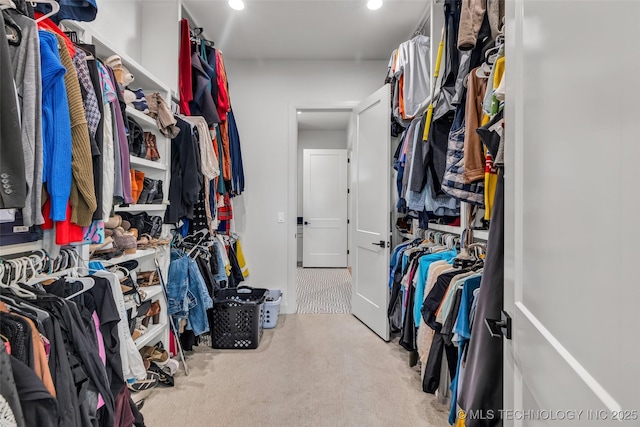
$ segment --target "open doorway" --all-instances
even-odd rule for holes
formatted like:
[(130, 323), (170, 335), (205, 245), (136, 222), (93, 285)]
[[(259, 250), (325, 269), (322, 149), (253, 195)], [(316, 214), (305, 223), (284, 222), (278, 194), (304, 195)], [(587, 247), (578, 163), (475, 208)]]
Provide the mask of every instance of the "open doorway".
[(350, 121), (352, 113), (351, 109), (297, 109), (296, 114), (298, 127), (297, 138), (297, 250), (296, 262), (297, 304), (299, 313), (351, 313), (351, 277), (348, 267), (349, 176), (348, 157)]

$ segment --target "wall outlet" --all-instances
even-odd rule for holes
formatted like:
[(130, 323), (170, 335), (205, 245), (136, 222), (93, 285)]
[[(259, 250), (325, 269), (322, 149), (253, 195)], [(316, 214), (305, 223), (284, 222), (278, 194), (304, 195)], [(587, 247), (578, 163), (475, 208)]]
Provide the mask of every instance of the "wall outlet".
[(283, 212), (278, 212), (277, 215), (277, 222), (280, 223), (284, 223), (285, 221), (285, 213)]

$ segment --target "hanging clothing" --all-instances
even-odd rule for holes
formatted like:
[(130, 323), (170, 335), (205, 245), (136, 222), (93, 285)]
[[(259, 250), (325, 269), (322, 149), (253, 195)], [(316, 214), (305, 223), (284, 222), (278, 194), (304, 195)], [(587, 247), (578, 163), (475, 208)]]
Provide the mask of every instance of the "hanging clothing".
[(187, 19), (182, 19), (180, 22), (180, 34), (179, 57), (179, 85), (180, 107), (180, 114), (191, 115), (189, 104), (193, 99), (192, 82), (191, 48), (189, 23)]
[[(41, 211), (42, 199), (42, 165), (43, 160), (42, 123), (42, 84), (39, 39), (37, 26), (33, 20), (23, 15), (16, 10), (7, 9), (2, 12), (5, 17), (9, 17), (20, 29), (21, 39), (18, 45), (9, 44), (9, 48), (19, 103), (18, 107), (22, 118), (30, 118), (21, 122), (22, 147), (24, 156), (25, 176), (27, 188), (26, 201), (22, 213), (25, 226), (39, 225), (45, 222)], [(10, 151), (5, 151), (4, 146), (0, 151), (11, 158)], [(3, 93), (2, 100), (6, 99)]]
[(240, 142), (240, 138), (233, 111), (228, 112), (229, 140), (230, 146), (232, 191), (234, 195), (239, 195), (244, 192), (245, 184), (244, 172), (241, 147)]
[[(503, 340), (490, 337), (489, 330), (481, 325), (472, 329), (466, 358), (462, 362), (462, 367), (458, 382), (458, 404), (467, 413), (471, 411), (481, 411), (485, 413), (492, 409), (496, 414), (502, 409), (503, 399), (502, 387), (496, 385), (502, 384), (503, 355)], [(489, 234), (488, 248), (482, 280), (478, 297), (476, 313), (477, 322), (483, 322), (485, 318), (494, 319), (499, 319), (503, 305), (504, 281), (504, 176), (500, 170)], [(501, 425), (501, 420), (497, 417), (491, 421), (481, 421), (468, 418), (466, 422), (467, 427)]]
[(191, 57), (192, 69), (193, 99), (189, 104), (191, 115), (196, 116), (203, 116), (210, 127), (221, 122), (221, 118), (218, 114), (215, 102), (212, 96), (211, 89), (212, 83), (210, 77), (212, 73), (209, 69), (209, 65), (197, 52), (193, 52)]
[[(66, 69), (65, 84), (67, 92), (68, 110), (70, 115), (72, 143), (72, 184), (69, 199), (72, 209), (71, 222), (80, 226), (87, 226), (91, 224), (93, 214), (97, 208), (93, 178), (93, 166), (90, 141), (78, 77), (69, 52), (64, 49), (60, 49), (60, 56), (62, 64)], [(58, 43), (63, 46), (67, 40), (66, 36), (57, 35)]]
[(72, 147), (71, 124), (64, 78), (66, 71), (61, 62), (58, 50), (58, 41), (54, 35), (44, 30), (39, 30), (42, 79), (43, 137), (43, 180), (46, 184), (47, 195), (51, 202), (51, 219), (55, 221), (64, 221), (66, 217), (66, 210), (71, 190), (72, 172), (71, 168), (72, 154)]
[(174, 224), (184, 217), (192, 217), (193, 211), (193, 206), (198, 202), (201, 185), (201, 179), (198, 171), (200, 166), (198, 142), (192, 131), (191, 124), (177, 117), (177, 125), (180, 129), (180, 133), (171, 142), (171, 179), (169, 189), (169, 198), (170, 204), (167, 209), (165, 216), (165, 222)]

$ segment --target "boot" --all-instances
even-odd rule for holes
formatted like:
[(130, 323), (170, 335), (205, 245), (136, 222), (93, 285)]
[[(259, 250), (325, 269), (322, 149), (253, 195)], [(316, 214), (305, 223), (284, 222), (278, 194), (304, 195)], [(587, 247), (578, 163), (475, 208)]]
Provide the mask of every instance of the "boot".
[(156, 161), (160, 159), (160, 155), (157, 148), (157, 143), (155, 134), (148, 132), (144, 132), (144, 136), (147, 149), (146, 154), (146, 160)]
[(144, 178), (143, 182), (144, 182), (142, 191), (139, 199), (138, 204), (151, 204), (156, 196), (158, 189), (158, 181), (150, 178)]
[(158, 180), (157, 183), (157, 191), (153, 199), (150, 203), (155, 204), (162, 204), (164, 199), (163, 192), (163, 184), (162, 180)]
[(145, 176), (144, 172), (135, 170), (135, 173), (134, 178), (136, 179), (132, 179), (132, 188), (133, 186), (133, 182), (135, 181), (137, 189), (138, 189), (138, 193), (133, 195), (134, 201), (136, 204), (140, 203), (139, 200), (142, 191), (144, 187), (144, 182)]
[(137, 199), (138, 198), (141, 191), (141, 188), (138, 187), (135, 177), (135, 170), (131, 169), (130, 171), (131, 189), (132, 198), (134, 203), (136, 203)]

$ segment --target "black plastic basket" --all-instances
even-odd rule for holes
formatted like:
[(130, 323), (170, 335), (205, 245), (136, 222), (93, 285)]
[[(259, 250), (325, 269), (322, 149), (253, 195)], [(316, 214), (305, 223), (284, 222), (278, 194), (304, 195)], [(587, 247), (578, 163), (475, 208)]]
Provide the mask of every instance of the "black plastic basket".
[(213, 322), (212, 329), (212, 347), (218, 349), (257, 349), (263, 332), (264, 304), (268, 290), (266, 289), (242, 286), (237, 288), (223, 289), (215, 293), (212, 317)]

